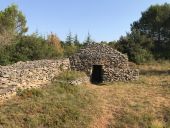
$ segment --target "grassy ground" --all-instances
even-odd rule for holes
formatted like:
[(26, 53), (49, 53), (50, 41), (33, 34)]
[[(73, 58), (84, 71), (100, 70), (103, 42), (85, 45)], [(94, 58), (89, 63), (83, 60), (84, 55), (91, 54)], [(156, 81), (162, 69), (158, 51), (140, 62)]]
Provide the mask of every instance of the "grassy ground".
[(166, 62), (166, 63), (159, 64), (157, 63), (153, 64), (141, 65), (139, 67), (141, 72), (140, 79), (137, 81), (125, 83), (123, 82), (114, 83), (107, 85), (101, 86), (101, 90), (106, 89), (103, 93), (104, 96), (105, 94), (105, 99), (107, 99), (107, 104), (105, 104), (106, 108), (104, 109), (108, 109), (106, 116), (106, 118), (107, 116), (109, 121), (105, 124), (105, 127), (112, 128), (170, 128), (170, 63)]
[[(78, 77), (84, 76), (83, 74), (74, 72), (67, 72), (56, 78), (55, 77), (56, 82), (49, 86), (42, 89), (34, 89), (30, 90), (18, 91), (18, 96), (4, 105), (0, 106), (0, 125), (6, 128), (15, 128), (19, 127), (26, 128), (56, 128), (85, 128), (89, 127), (94, 128), (170, 128), (170, 62), (165, 62), (163, 63), (152, 63), (139, 66), (141, 72), (139, 80), (131, 82), (118, 82), (107, 84), (100, 86), (93, 85), (89, 84), (85, 86), (69, 86), (67, 81), (76, 79)], [(60, 81), (65, 81), (67, 82), (58, 82)]]
[[(72, 86), (65, 82), (57, 83), (59, 82), (53, 82), (53, 84), (48, 86), (41, 89), (37, 89), (18, 91), (18, 96), (13, 99), (14, 100), (9, 101), (5, 104), (0, 106), (0, 126), (3, 126), (3, 128), (45, 128), (73, 128), (84, 127), (82, 128), (88, 127), (93, 118), (93, 114), (94, 116), (98, 110), (97, 106), (99, 106), (97, 101), (98, 97), (95, 90), (90, 90), (85, 86)], [(83, 74), (75, 72), (65, 72), (55, 79), (61, 80), (65, 79), (69, 80), (73, 80), (78, 77), (81, 77)]]

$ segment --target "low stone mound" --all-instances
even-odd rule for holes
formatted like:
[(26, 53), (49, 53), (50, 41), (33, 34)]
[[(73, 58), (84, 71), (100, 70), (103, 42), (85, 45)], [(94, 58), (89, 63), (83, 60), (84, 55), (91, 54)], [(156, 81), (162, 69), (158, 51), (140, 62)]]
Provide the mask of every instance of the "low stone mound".
[(63, 59), (59, 60), (39, 60), (33, 61), (19, 62), (12, 65), (6, 66), (0, 66), (0, 99), (8, 98), (13, 93), (15, 93), (17, 88), (26, 89), (24, 88), (38, 87), (43, 85), (46, 84), (52, 80), (54, 76), (58, 75), (61, 71), (69, 69), (70, 67), (69, 59)]
[[(100, 82), (104, 82), (121, 81), (135, 80), (138, 79), (139, 75), (139, 70), (134, 68), (135, 69), (129, 67), (129, 64), (127, 55), (123, 54), (116, 50), (106, 45), (102, 44), (91, 44), (93, 45), (89, 45), (84, 48), (83, 48), (78, 52), (69, 58), (70, 60), (71, 69), (73, 70), (82, 71), (86, 72), (87, 75), (91, 77), (92, 81), (93, 80), (93, 76), (97, 81), (97, 77), (101, 79)], [(95, 75), (94, 69), (95, 69), (96, 73)]]

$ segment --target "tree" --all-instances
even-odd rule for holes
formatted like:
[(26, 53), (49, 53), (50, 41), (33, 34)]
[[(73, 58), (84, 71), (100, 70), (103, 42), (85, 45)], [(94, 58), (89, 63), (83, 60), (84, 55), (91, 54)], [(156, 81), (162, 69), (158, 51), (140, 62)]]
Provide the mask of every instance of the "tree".
[(55, 49), (54, 46), (48, 44), (44, 38), (36, 34), (34, 34), (27, 36), (23, 36), (20, 41), (16, 44), (15, 45), (14, 50), (11, 50), (11, 62), (24, 61), (29, 60), (46, 59), (53, 58), (57, 58), (55, 57), (59, 54), (57, 54)]
[(72, 34), (70, 31), (66, 38), (66, 42), (65, 40), (66, 45), (74, 45)]
[(5, 9), (6, 10), (0, 11), (0, 40), (1, 40), (0, 43), (3, 44), (8, 44), (16, 37), (18, 37), (22, 35), (26, 32), (27, 32), (28, 28), (26, 26), (26, 21), (25, 17), (21, 11), (19, 11), (18, 7), (15, 5), (13, 4), (9, 6)]
[(76, 46), (80, 46), (80, 43), (78, 39), (78, 35), (76, 34), (74, 38), (74, 43)]
[(132, 29), (134, 28), (140, 30), (143, 34), (147, 34), (150, 37), (159, 42), (162, 40), (166, 40), (166, 38), (164, 38), (164, 30), (166, 26), (166, 24), (165, 24), (169, 18), (170, 16), (170, 4), (165, 3), (164, 5), (158, 5), (150, 6), (146, 11), (142, 13), (142, 17), (138, 20), (140, 21), (135, 21), (132, 25)]
[(136, 45), (141, 45), (139, 46), (143, 49), (150, 50), (153, 48), (153, 41), (150, 37), (149, 39), (146, 35), (140, 34), (142, 33), (138, 30), (135, 29), (131, 30), (131, 33), (127, 33), (127, 38), (129, 41), (130, 42)]
[(108, 45), (113, 48), (115, 49), (115, 44), (116, 46), (117, 41), (110, 41), (112, 42), (108, 42)]
[(91, 36), (89, 32), (88, 33), (86, 40), (84, 41), (84, 45), (88, 45), (94, 43), (92, 39), (91, 40)]
[(108, 44), (108, 42), (106, 41), (102, 41), (99, 43), (104, 44)]
[(114, 47), (123, 53), (126, 53), (128, 56), (130, 61), (132, 61), (139, 64), (140, 63), (146, 62), (150, 60), (152, 60), (152, 53), (151, 55), (150, 50), (152, 47), (152, 41), (151, 39), (146, 37), (145, 35), (141, 35), (139, 31), (137, 31), (133, 30), (131, 33), (127, 33), (127, 36), (125, 37), (121, 37), (119, 41), (114, 45)]
[[(154, 47), (152, 50), (152, 51), (156, 58), (163, 58), (167, 59), (170, 58), (170, 51), (169, 44), (170, 46), (170, 4), (164, 3), (166, 4), (161, 5), (157, 5), (151, 6), (145, 11), (142, 14), (141, 18), (137, 21), (134, 22), (131, 26), (131, 30), (135, 30), (133, 29), (140, 31), (141, 34), (145, 35), (150, 38), (154, 41)], [(167, 56), (167, 52), (169, 55), (169, 56)]]
[(26, 21), (25, 17), (22, 13), (18, 8), (16, 5), (12, 4), (5, 9), (1, 11), (0, 12), (0, 64), (3, 65), (9, 64), (11, 63), (11, 59), (13, 54), (11, 54), (15, 48), (15, 45), (20, 39), (25, 32), (27, 32), (28, 28), (26, 26)]
[(47, 41), (49, 45), (53, 46), (55, 50), (58, 55), (62, 55), (64, 50), (61, 45), (61, 41), (60, 40), (57, 36), (56, 34), (50, 33), (52, 34), (48, 35), (48, 37)]

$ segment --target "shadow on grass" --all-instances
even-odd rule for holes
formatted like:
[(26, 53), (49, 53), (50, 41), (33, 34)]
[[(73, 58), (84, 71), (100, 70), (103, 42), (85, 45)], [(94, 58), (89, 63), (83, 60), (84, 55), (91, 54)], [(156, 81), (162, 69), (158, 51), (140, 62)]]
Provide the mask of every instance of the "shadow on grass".
[(140, 73), (142, 75), (157, 75), (155, 76), (164, 75), (170, 75), (170, 70), (141, 70)]

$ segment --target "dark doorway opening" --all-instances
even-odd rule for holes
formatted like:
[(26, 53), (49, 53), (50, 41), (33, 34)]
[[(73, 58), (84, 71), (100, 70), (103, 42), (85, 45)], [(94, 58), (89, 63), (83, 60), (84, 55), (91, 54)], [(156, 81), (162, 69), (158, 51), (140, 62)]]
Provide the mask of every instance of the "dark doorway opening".
[(103, 82), (103, 76), (102, 65), (93, 65), (92, 69), (91, 80), (92, 83), (98, 84)]

